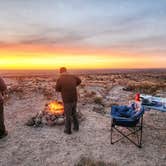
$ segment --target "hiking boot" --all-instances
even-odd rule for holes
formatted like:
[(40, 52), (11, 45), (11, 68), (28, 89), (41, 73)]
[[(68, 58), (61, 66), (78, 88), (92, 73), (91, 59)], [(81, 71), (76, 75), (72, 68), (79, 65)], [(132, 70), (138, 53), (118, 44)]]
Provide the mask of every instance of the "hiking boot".
[(69, 135), (73, 133), (70, 131), (64, 130), (64, 133)]
[(74, 127), (73, 130), (75, 131), (79, 131), (79, 127)]
[(7, 136), (8, 134), (8, 132), (6, 131), (2, 134), (0, 134), (0, 139), (1, 139)]

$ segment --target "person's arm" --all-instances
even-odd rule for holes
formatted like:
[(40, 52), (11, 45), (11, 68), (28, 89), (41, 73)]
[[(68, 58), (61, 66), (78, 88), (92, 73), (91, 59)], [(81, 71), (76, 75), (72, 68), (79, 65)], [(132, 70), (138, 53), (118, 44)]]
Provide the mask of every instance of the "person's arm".
[(56, 83), (56, 87), (55, 88), (57, 92), (61, 92), (61, 86), (60, 79), (58, 79)]
[(77, 86), (81, 84), (81, 80), (78, 76), (77, 78), (76, 76)]
[(0, 77), (0, 92), (3, 94), (7, 89), (7, 87), (3, 79)]
[(4, 101), (5, 92), (7, 89), (7, 87), (3, 79), (0, 77), (0, 103), (3, 103)]
[(3, 79), (0, 77), (0, 91), (2, 92), (7, 90), (7, 87)]

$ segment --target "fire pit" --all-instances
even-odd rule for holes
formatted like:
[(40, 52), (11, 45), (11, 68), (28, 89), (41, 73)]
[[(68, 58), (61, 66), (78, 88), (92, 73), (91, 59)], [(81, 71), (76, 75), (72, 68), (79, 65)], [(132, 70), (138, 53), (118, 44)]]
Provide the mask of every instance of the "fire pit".
[(60, 102), (56, 100), (52, 101), (46, 104), (44, 110), (39, 112), (39, 113), (35, 114), (37, 115), (28, 120), (28, 123), (27, 121), (26, 125), (31, 126), (39, 127), (40, 126), (45, 125), (43, 124), (50, 126), (59, 125), (63, 125), (65, 121), (64, 114), (64, 108), (62, 102)]
[(50, 115), (59, 116), (64, 115), (64, 108), (62, 102), (59, 102), (55, 100), (56, 101), (52, 101), (47, 104), (46, 105), (44, 112), (45, 113)]

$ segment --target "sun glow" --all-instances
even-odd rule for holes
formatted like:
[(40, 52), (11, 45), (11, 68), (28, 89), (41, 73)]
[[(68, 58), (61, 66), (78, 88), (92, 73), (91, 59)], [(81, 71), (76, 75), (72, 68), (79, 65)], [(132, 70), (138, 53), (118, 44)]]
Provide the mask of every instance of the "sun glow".
[(120, 52), (116, 51), (117, 52), (109, 51), (107, 52), (102, 50), (98, 51), (91, 51), (71, 49), (49, 49), (48, 47), (42, 48), (44, 47), (24, 48), (23, 46), (16, 49), (14, 46), (13, 48), (9, 47), (8, 49), (4, 48), (0, 50), (0, 69), (13, 69), (21, 69), (19, 70), (26, 69), (56, 69), (60, 67), (61, 66), (65, 66), (71, 69), (91, 69), (118, 68), (150, 68), (154, 67), (158, 68), (166, 66), (165, 65), (166, 58), (157, 58), (158, 62), (156, 64), (156, 58), (151, 57), (143, 56), (136, 55), (134, 56), (128, 53), (129, 54), (122, 55)]

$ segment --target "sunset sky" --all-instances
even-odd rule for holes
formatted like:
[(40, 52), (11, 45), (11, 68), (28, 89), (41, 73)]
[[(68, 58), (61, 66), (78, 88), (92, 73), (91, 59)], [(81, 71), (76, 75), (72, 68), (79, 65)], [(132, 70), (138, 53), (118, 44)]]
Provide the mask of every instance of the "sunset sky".
[(79, 69), (112, 68), (166, 68), (166, 0), (26, 0), (0, 0), (0, 69), (55, 69), (61, 66), (66, 66), (72, 69), (78, 68)]

